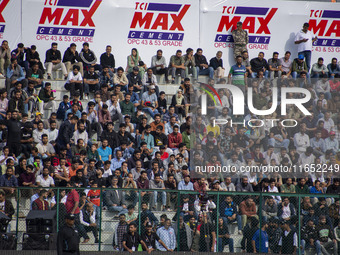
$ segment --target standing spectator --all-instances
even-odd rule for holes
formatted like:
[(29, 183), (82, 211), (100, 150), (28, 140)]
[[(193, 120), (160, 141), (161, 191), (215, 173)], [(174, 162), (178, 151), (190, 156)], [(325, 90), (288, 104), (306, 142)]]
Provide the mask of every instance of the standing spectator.
[(0, 76), (2, 79), (5, 75), (5, 71), (7, 70), (7, 68), (11, 63), (11, 52), (9, 47), (8, 42), (7, 40), (3, 40), (0, 49)]
[(296, 254), (297, 249), (298, 245), (298, 240), (296, 231), (290, 227), (289, 221), (284, 220), (282, 224), (283, 232), (280, 240), (278, 245), (281, 247), (280, 252), (280, 254)]
[(176, 53), (176, 55), (172, 55), (170, 59), (169, 68), (169, 73), (171, 73), (172, 77), (172, 84), (175, 84), (175, 79), (177, 74), (180, 74), (181, 78), (181, 82), (183, 82), (185, 77), (185, 69), (184, 63), (185, 61), (183, 55), (182, 57), (182, 52), (181, 50), (177, 50)]
[(159, 238), (163, 243), (163, 244), (157, 241), (156, 244), (157, 249), (161, 251), (170, 251), (170, 252), (174, 251), (177, 246), (176, 245), (176, 237), (174, 229), (171, 226), (171, 220), (169, 219), (168, 218), (165, 222), (164, 226), (161, 227), (157, 229), (157, 232), (156, 232), (159, 237)]
[[(316, 241), (317, 235), (315, 226), (313, 222), (313, 220), (309, 219), (307, 222), (301, 229), (301, 254), (304, 255), (305, 255), (305, 249), (314, 247), (317, 248), (321, 248), (318, 246), (316, 246)], [(321, 254), (321, 250), (319, 249), (315, 251), (317, 254)]]
[(214, 77), (218, 78), (216, 79), (220, 79), (224, 76), (225, 68), (223, 67), (222, 52), (223, 51), (219, 51), (216, 53), (216, 57), (210, 59), (210, 61), (209, 66), (213, 68), (214, 72)]
[(97, 59), (95, 53), (91, 50), (89, 48), (89, 43), (85, 42), (84, 44), (83, 42), (83, 47), (79, 55), (81, 60), (83, 63), (84, 70), (88, 71), (90, 66), (92, 66), (96, 69), (95, 70), (101, 71), (102, 69), (102, 68), (99, 64), (95, 64), (97, 63)]
[(295, 39), (295, 44), (298, 44), (298, 55), (302, 55), (306, 60), (307, 66), (307, 72), (309, 72), (311, 63), (311, 58), (312, 46), (313, 42), (319, 39), (315, 36), (314, 38), (311, 31), (308, 31), (309, 25), (309, 23), (304, 23), (302, 29), (296, 34)]
[(7, 199), (6, 198), (6, 194), (4, 190), (2, 189), (0, 189), (0, 212), (4, 214), (11, 219), (14, 214), (15, 213), (14, 208), (11, 201)]
[(74, 224), (76, 219), (75, 215), (68, 213), (65, 217), (65, 224), (60, 230), (58, 233), (57, 240), (57, 254), (60, 255), (64, 255), (65, 253), (71, 255), (78, 255), (80, 254), (79, 249), (79, 234), (77, 230), (75, 229)]
[(73, 71), (75, 66), (78, 66), (81, 74), (83, 77), (83, 63), (82, 63), (77, 50), (76, 51), (76, 47), (77, 47), (75, 43), (71, 43), (70, 46), (71, 47), (68, 47), (64, 53), (63, 59), (62, 62), (64, 63), (67, 70), (67, 73), (70, 73), (72, 69)]
[(123, 235), (122, 245), (124, 250), (124, 251), (128, 251), (129, 253), (136, 252), (138, 248), (139, 244), (141, 244), (144, 248), (146, 251), (150, 252), (148, 247), (147, 247), (145, 243), (141, 238), (137, 232), (137, 224), (134, 222), (133, 222), (128, 225), (128, 232)]
[[(1, 119), (0, 124), (6, 126), (8, 131), (7, 137), (7, 141), (6, 145), (9, 147), (9, 151), (11, 155), (19, 156), (21, 151), (21, 142), (20, 144), (21, 136), (21, 127), (22, 125), (17, 118), (18, 118), (18, 112), (14, 110), (11, 113), (11, 118), (9, 119), (2, 120)], [(0, 186), (4, 186), (2, 185), (0, 185)]]
[(106, 52), (101, 55), (100, 58), (100, 64), (103, 69), (105, 68), (103, 67), (108, 67), (111, 72), (114, 73), (115, 71), (115, 60), (114, 55), (110, 52), (112, 52), (112, 47), (109, 45), (107, 45), (106, 48)]
[(234, 57), (236, 60), (236, 57), (242, 55), (242, 53), (243, 51), (247, 50), (247, 45), (249, 42), (249, 38), (248, 34), (246, 30), (242, 29), (242, 22), (237, 22), (237, 27), (236, 29), (232, 31), (232, 34), (234, 42)]
[(199, 251), (202, 252), (213, 252), (215, 251), (216, 239), (216, 227), (209, 221), (207, 212), (203, 212), (202, 215), (202, 219), (201, 223), (197, 228), (199, 232), (200, 236), (199, 241)]
[(62, 62), (61, 61), (61, 54), (59, 50), (56, 48), (58, 48), (58, 44), (55, 42), (54, 41), (51, 45), (51, 49), (47, 50), (46, 53), (45, 62), (45, 66), (47, 70), (47, 79), (51, 80), (51, 76), (52, 70), (54, 71), (59, 69), (60, 67), (62, 70), (62, 72), (66, 81), (67, 77), (67, 71), (64, 63)]
[(54, 97), (54, 92), (52, 92), (51, 85), (51, 83), (47, 82), (44, 88), (40, 90), (38, 98), (39, 97), (40, 99), (38, 108), (40, 113), (43, 115), (43, 110), (50, 109), (55, 113), (56, 111), (56, 102), (54, 101), (56, 97)]
[[(263, 220), (261, 229), (259, 229), (257, 230), (252, 238), (253, 253), (270, 253), (269, 243), (269, 239), (268, 235), (266, 231), (268, 227), (268, 223), (264, 221)], [(261, 245), (260, 242), (260, 238), (261, 240)], [(261, 234), (261, 238), (260, 236)]]
[(251, 78), (256, 78), (261, 70), (263, 73), (265, 78), (268, 78), (268, 64), (266, 59), (264, 59), (264, 52), (259, 52), (258, 56), (257, 58), (253, 58), (250, 62), (252, 72), (251, 76), (253, 77)]
[(169, 77), (168, 69), (166, 66), (166, 61), (163, 55), (163, 51), (161, 50), (157, 50), (157, 54), (152, 57), (151, 62), (151, 67), (155, 75), (160, 75), (164, 74), (166, 83), (168, 84), (169, 82), (168, 75)]
[(119, 221), (115, 228), (113, 235), (113, 246), (115, 250), (122, 251), (123, 249), (122, 243), (124, 234), (127, 233), (128, 229), (128, 223), (127, 223), (125, 214), (120, 214), (119, 217)]
[(33, 201), (32, 206), (32, 210), (50, 210), (49, 205), (47, 200), (48, 194), (47, 190), (40, 190), (39, 195), (39, 197), (35, 200)]
[(218, 252), (223, 252), (225, 244), (226, 245), (228, 245), (230, 253), (234, 253), (234, 241), (229, 233), (228, 226), (226, 222), (224, 221), (222, 217), (219, 217), (218, 222), (218, 226), (219, 230), (218, 235)]
[(231, 84), (238, 86), (244, 93), (246, 89), (246, 82), (247, 76), (246, 67), (242, 65), (242, 58), (239, 54), (237, 57), (236, 55), (236, 64), (232, 66), (229, 72), (228, 79), (228, 83)]
[(209, 78), (212, 79), (214, 78), (214, 69), (211, 67), (209, 67), (206, 57), (203, 54), (203, 50), (200, 48), (198, 48), (195, 55), (194, 54), (195, 60), (195, 62), (197, 71), (197, 75), (209, 75)]
[(25, 79), (25, 76), (21, 67), (17, 62), (17, 59), (11, 59), (11, 64), (7, 67), (6, 78), (6, 89), (8, 93), (13, 86), (15, 86), (15, 84), (20, 83), (24, 86), (21, 87), (27, 87), (28, 83), (27, 79)]
[(78, 118), (75, 116), (74, 116), (70, 118), (72, 119), (66, 119), (60, 127), (58, 136), (57, 140), (57, 144), (60, 148), (65, 147), (69, 150), (71, 145), (70, 146), (71, 139), (73, 136), (74, 130), (76, 129)]

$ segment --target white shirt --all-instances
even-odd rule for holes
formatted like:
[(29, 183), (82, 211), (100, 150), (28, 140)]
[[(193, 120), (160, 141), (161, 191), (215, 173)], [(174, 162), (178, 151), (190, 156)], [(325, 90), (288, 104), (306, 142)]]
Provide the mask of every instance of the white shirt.
[(301, 42), (299, 45), (298, 43), (298, 52), (307, 51), (312, 51), (312, 46), (313, 34), (309, 31), (308, 31), (305, 33), (301, 30), (296, 34), (295, 41), (299, 41), (303, 39), (307, 39), (309, 40), (305, 42)]
[(41, 131), (40, 131), (37, 129), (36, 128), (33, 132), (33, 136), (35, 144), (36, 143), (40, 143), (42, 140), (42, 135), (44, 134), (48, 135), (48, 131), (45, 129), (44, 129)]
[(55, 150), (52, 144), (48, 143), (45, 145), (41, 143), (40, 143), (36, 145), (36, 147), (41, 155), (43, 155), (47, 152), (51, 154), (55, 154)]
[(318, 122), (322, 120), (323, 122), (324, 120), (324, 129), (325, 129), (329, 132), (333, 130), (335, 125), (333, 119), (329, 118), (330, 119), (326, 120), (324, 118), (320, 118)]
[(111, 115), (117, 113), (115, 112), (120, 113), (121, 113), (121, 110), (119, 102), (118, 102), (116, 106), (114, 105), (113, 104), (111, 100), (112, 99), (110, 99), (106, 101), (107, 106), (108, 104), (108, 109), (111, 114)]
[(80, 223), (84, 225), (84, 226), (88, 226), (93, 223), (96, 223), (95, 216), (96, 216), (95, 211), (95, 209), (93, 212), (91, 216), (90, 217), (90, 223), (85, 222), (83, 219), (83, 210), (80, 210), (80, 216), (79, 214), (80, 222)]
[(297, 148), (298, 153), (305, 152), (307, 147), (310, 146), (310, 141), (309, 137), (306, 133), (302, 135), (301, 132), (294, 134), (294, 143)]
[(74, 75), (73, 71), (72, 71), (68, 74), (67, 81), (66, 83), (70, 83), (71, 80), (81, 81), (83, 80), (80, 72), (79, 71), (77, 75)]
[(79, 130), (75, 131), (73, 134), (73, 138), (76, 143), (77, 143), (78, 139), (83, 139), (85, 145), (86, 144), (88, 143), (88, 134), (86, 130), (84, 132), (80, 133)]
[(50, 176), (49, 175), (46, 181), (42, 175), (39, 175), (36, 180), (37, 184), (39, 181), (40, 185), (40, 186), (45, 187), (50, 187), (50, 186), (55, 184), (53, 178)]
[(292, 66), (292, 62), (289, 58), (288, 61), (285, 62), (285, 58), (283, 57), (281, 58), (282, 70), (287, 73), (290, 71), (290, 70)]
[(57, 129), (53, 129), (55, 130), (48, 129), (48, 140), (49, 142), (53, 141), (57, 141), (55, 140), (57, 139), (59, 130)]

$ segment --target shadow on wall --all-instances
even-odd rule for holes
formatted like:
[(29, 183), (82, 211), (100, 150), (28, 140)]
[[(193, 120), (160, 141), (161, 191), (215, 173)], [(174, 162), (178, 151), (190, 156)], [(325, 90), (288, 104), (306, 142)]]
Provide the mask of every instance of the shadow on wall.
[(290, 51), (291, 53), (291, 58), (292, 62), (296, 57), (297, 59), (298, 54), (297, 49), (297, 45), (295, 45), (295, 33), (293, 32), (291, 33), (290, 34), (289, 38), (286, 42), (285, 47), (284, 46), (285, 51), (280, 54), (281, 56), (279, 57), (283, 57), (286, 51)]

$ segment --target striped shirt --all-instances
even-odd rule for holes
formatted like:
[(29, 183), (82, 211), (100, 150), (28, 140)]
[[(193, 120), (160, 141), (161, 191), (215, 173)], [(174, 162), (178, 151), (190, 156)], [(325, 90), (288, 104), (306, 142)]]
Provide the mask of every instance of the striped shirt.
[(232, 75), (232, 84), (237, 85), (245, 85), (244, 74), (245, 76), (246, 71), (246, 67), (243, 65), (239, 66), (237, 65), (233, 65), (228, 73)]

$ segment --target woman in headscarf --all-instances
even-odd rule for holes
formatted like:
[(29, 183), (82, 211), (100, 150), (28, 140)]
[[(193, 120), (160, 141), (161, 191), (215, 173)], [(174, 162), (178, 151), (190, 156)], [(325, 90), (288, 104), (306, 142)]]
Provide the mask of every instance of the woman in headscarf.
[(127, 58), (127, 72), (130, 73), (133, 71), (133, 67), (137, 66), (139, 69), (139, 74), (141, 78), (141, 80), (144, 76), (145, 71), (147, 68), (147, 67), (141, 59), (141, 57), (140, 57), (137, 49), (135, 48), (134, 47), (131, 51), (131, 56), (130, 54)]
[(176, 94), (174, 96), (173, 94), (171, 105), (175, 107), (175, 111), (177, 115), (182, 114), (183, 118), (187, 117), (186, 116), (186, 112), (185, 109), (186, 101), (185, 97), (183, 95), (183, 91), (180, 89), (178, 89)]

